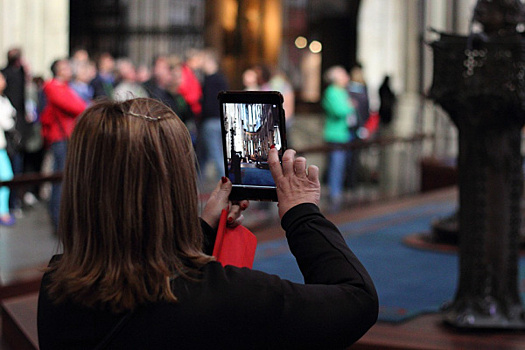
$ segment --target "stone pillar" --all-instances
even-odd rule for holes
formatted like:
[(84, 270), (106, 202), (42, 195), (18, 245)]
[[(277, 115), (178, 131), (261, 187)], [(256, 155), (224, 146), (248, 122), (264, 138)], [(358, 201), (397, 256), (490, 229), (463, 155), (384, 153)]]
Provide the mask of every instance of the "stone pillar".
[(49, 67), (54, 59), (65, 57), (69, 54), (69, 0), (0, 0), (0, 66), (4, 66), (6, 62), (6, 56), (7, 50), (13, 47), (21, 47), (34, 75), (50, 76)]
[(525, 313), (520, 299), (518, 285), (518, 245), (521, 217), (520, 203), (523, 186), (522, 161), (520, 150), (521, 130), (525, 122), (525, 43), (520, 35), (509, 30), (506, 34), (491, 35), (473, 34), (468, 37), (444, 35), (432, 45), (434, 50), (434, 80), (431, 92), (431, 97), (445, 109), (459, 130), (459, 152), (458, 163), (460, 198), (459, 221), (459, 264), (460, 278), (455, 298), (444, 311), (444, 320), (455, 327), (469, 329), (525, 329)]

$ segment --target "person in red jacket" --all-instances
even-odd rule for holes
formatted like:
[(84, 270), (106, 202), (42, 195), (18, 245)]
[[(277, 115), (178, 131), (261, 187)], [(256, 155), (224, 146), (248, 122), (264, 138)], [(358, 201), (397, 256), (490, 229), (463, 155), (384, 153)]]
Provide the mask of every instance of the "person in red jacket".
[[(51, 69), (53, 78), (44, 85), (43, 89), (46, 100), (46, 106), (43, 111), (41, 118), (42, 128), (42, 135), (47, 146), (49, 146), (52, 152), (54, 161), (53, 169), (55, 172), (63, 170), (67, 151), (67, 142), (72, 132), (75, 125), (75, 119), (79, 115), (86, 109), (87, 105), (75, 92), (68, 84), (72, 77), (72, 70), (68, 59), (60, 59), (53, 62)], [(50, 213), (53, 224), (55, 228), (57, 227), (60, 202), (61, 188), (61, 184), (58, 182), (53, 184), (49, 206)]]
[(195, 118), (200, 118), (202, 110), (201, 100), (202, 98), (202, 87), (198, 77), (197, 78), (196, 72), (202, 69), (203, 54), (201, 50), (191, 49), (186, 54), (186, 59), (181, 66), (181, 82), (178, 88), (178, 92), (185, 100), (190, 107)]

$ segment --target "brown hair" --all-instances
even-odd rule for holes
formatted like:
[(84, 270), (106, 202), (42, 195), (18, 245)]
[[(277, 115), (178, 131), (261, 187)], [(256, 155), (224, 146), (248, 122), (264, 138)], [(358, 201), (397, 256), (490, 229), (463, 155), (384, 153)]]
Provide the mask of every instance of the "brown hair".
[(189, 133), (185, 126), (172, 110), (156, 100), (140, 98), (121, 102), (102, 101), (90, 107), (80, 117), (70, 140), (64, 175), (58, 232), (64, 251), (62, 258), (50, 266), (52, 277), (49, 287), (49, 295), (58, 302), (68, 299), (89, 307), (107, 307), (115, 312), (131, 309), (142, 303), (161, 300), (177, 301), (170, 287), (169, 279), (179, 275), (188, 278), (193, 278), (198, 268), (214, 259), (202, 252), (202, 233), (199, 225), (195, 157)]

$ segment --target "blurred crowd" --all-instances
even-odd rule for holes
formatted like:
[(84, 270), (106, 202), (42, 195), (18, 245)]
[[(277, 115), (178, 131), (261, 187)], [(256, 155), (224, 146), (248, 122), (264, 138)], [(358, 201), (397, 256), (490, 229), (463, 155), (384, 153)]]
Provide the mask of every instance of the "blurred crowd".
[[(230, 84), (220, 68), (220, 56), (212, 49), (189, 49), (182, 55), (157, 55), (149, 65), (138, 65), (127, 57), (114, 58), (108, 51), (93, 56), (84, 49), (75, 50), (70, 57), (64, 57), (53, 62), (50, 68), (51, 79), (32, 75), (29, 65), (19, 47), (7, 51), (7, 64), (0, 72), (0, 181), (8, 181), (18, 174), (39, 173), (45, 168), (50, 172), (61, 172), (64, 166), (68, 140), (74, 127), (76, 117), (97, 99), (105, 98), (118, 101), (138, 97), (148, 97), (160, 100), (174, 110), (188, 128), (196, 151), (202, 182), (209, 176), (219, 177), (224, 173), (219, 106), (217, 96), (221, 90), (229, 90)], [(359, 152), (351, 152), (337, 146), (358, 139), (366, 139), (377, 130), (380, 115), (382, 125), (390, 124), (395, 96), (390, 89), (387, 76), (380, 90), (381, 105), (378, 113), (370, 113), (367, 88), (361, 65), (355, 65), (349, 73), (341, 66), (330, 67), (324, 74), (326, 86), (321, 103), (324, 110), (324, 141), (334, 149), (328, 155), (323, 179), (329, 188), (329, 198), (335, 209), (341, 204), (345, 188), (352, 187), (356, 180), (356, 166), (359, 162)], [(12, 225), (23, 208), (32, 206), (44, 197), (49, 200), (50, 215), (53, 223), (57, 224), (61, 190), (61, 182), (54, 182), (48, 194), (38, 185), (0, 189), (0, 225)], [(245, 90), (262, 91), (279, 91), (284, 96), (287, 132), (293, 125), (296, 104), (294, 89), (284, 73), (266, 64), (256, 64), (242, 72), (242, 85)], [(288, 138), (288, 147), (293, 146)]]
[[(51, 79), (32, 75), (29, 65), (20, 48), (12, 48), (7, 53), (7, 65), (1, 70), (0, 81), (0, 128), (5, 132), (0, 132), (0, 181), (10, 180), (15, 175), (27, 173), (40, 173), (47, 164), (50, 171), (57, 172), (63, 170), (67, 149), (67, 142), (72, 132), (76, 117), (97, 99), (105, 98), (118, 101), (138, 97), (148, 97), (160, 100), (172, 108), (187, 126), (196, 150), (202, 181), (211, 170), (220, 177), (224, 172), (217, 93), (229, 89), (230, 84), (220, 69), (220, 56), (212, 49), (189, 49), (182, 55), (157, 55), (150, 65), (138, 65), (126, 56), (117, 58), (106, 52), (93, 56), (84, 49), (76, 49), (70, 57), (64, 57), (53, 62), (50, 68)], [(285, 76), (271, 67), (262, 64), (249, 68), (244, 75), (243, 83), (246, 90), (276, 90), (283, 92), (288, 124), (292, 121), (295, 103), (293, 89)], [(43, 195), (39, 184), (25, 189), (1, 187), (0, 192), (0, 225), (12, 225), (15, 221), (15, 214), (41, 200)], [(61, 189), (61, 182), (55, 182), (48, 195), (50, 213), (53, 224), (57, 224)]]

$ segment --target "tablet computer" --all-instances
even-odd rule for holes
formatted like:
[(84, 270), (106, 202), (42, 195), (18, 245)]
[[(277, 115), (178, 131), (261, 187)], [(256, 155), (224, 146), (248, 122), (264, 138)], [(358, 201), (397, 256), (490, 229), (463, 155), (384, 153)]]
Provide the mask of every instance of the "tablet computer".
[(283, 97), (278, 91), (224, 91), (219, 93), (218, 97), (220, 104), (221, 121), (225, 174), (234, 185), (229, 199), (236, 200), (250, 199), (248, 200), (277, 201), (276, 186), (268, 166), (268, 153), (273, 145), (278, 151), (280, 159), (286, 148), (285, 116), (283, 106)]

